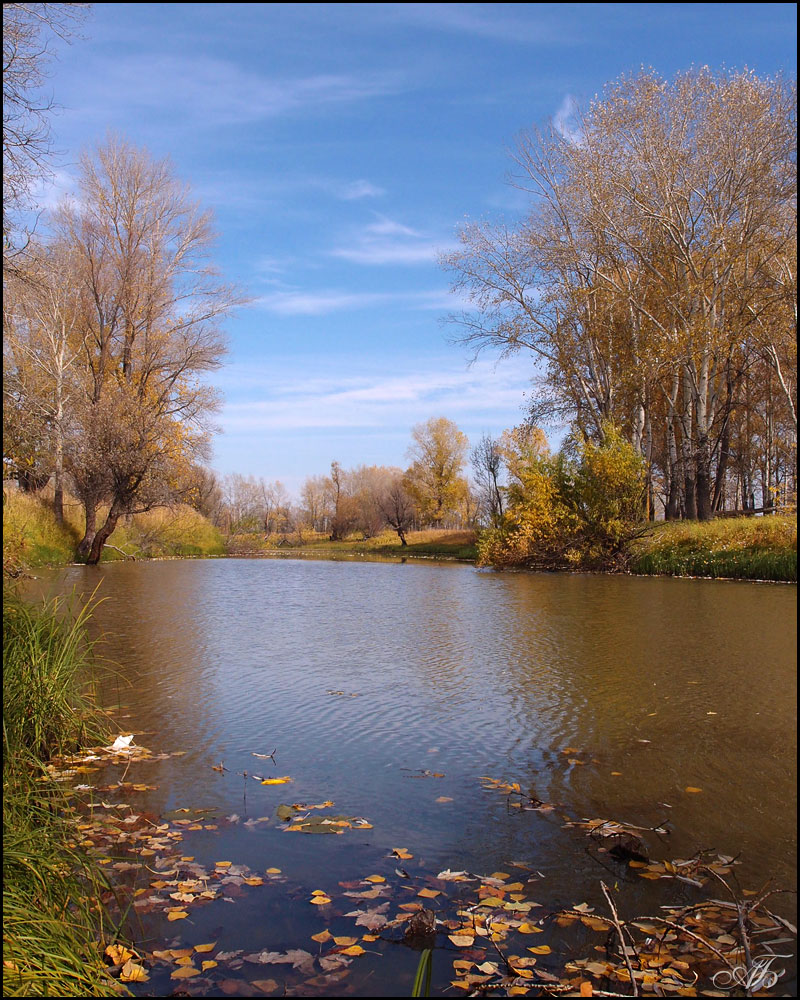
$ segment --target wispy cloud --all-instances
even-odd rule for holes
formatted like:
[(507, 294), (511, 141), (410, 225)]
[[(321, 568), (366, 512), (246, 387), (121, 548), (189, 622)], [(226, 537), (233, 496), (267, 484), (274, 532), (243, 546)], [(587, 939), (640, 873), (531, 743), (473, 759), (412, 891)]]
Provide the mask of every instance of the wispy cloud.
[(573, 95), (567, 93), (553, 118), (553, 125), (556, 130), (565, 140), (573, 145), (579, 146), (584, 142), (584, 136), (579, 117), (579, 103)]
[(275, 314), (285, 316), (320, 316), (339, 312), (360, 310), (389, 305), (403, 306), (415, 310), (444, 310), (458, 305), (453, 295), (444, 289), (424, 291), (384, 292), (356, 292), (340, 290), (324, 290), (310, 291), (294, 289), (284, 289), (270, 292), (255, 299), (253, 304)]
[(472, 4), (436, 3), (432, 4), (398, 4), (392, 5), (397, 20), (453, 33), (460, 33), (521, 44), (571, 47), (585, 42), (585, 32), (574, 23), (567, 28), (563, 20), (542, 15), (540, 6), (538, 16), (518, 16), (516, 8), (531, 5), (505, 4)]
[(349, 245), (338, 247), (330, 252), (332, 256), (366, 265), (412, 265), (434, 262), (438, 255), (449, 248), (450, 244), (445, 241), (434, 239), (431, 235), (414, 229), (393, 220), (381, 216), (355, 234)]
[[(117, 113), (124, 108), (151, 112), (156, 119), (168, 114), (174, 124), (174, 107), (181, 106), (181, 124), (214, 126), (246, 124), (303, 110), (361, 101), (396, 92), (403, 87), (396, 75), (380, 73), (317, 74), (291, 77), (272, 77), (221, 59), (205, 56), (189, 57), (149, 53), (98, 61), (92, 74), (93, 86), (86, 91), (86, 105), (79, 110), (85, 114), (107, 116), (107, 106), (113, 107)], [(103, 88), (96, 88), (93, 80), (98, 73), (103, 80)]]
[(306, 363), (289, 366), (286, 370), (303, 370), (303, 376), (276, 377), (274, 363), (260, 370), (251, 366), (241, 370), (231, 365), (226, 371), (226, 381), (249, 395), (256, 386), (259, 398), (227, 403), (222, 415), (222, 425), (228, 434), (337, 428), (406, 428), (439, 412), (465, 424), (490, 421), (493, 415), (506, 421), (509, 411), (518, 411), (531, 373), (523, 366), (499, 366), (489, 362), (479, 362), (469, 368), (451, 360), (448, 367), (403, 372), (390, 375), (376, 373), (314, 376)]
[(386, 193), (384, 189), (363, 179), (359, 179), (348, 184), (342, 186), (337, 190), (338, 197), (344, 200), (356, 200), (364, 198), (370, 198), (381, 197)]

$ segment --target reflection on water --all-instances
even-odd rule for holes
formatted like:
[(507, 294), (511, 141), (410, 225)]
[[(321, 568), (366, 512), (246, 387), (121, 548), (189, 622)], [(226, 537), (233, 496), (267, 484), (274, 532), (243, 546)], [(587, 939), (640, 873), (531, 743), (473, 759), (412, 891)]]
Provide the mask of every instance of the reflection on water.
[[(185, 806), (215, 806), (225, 813), (272, 815), (278, 802), (335, 800), (337, 810), (369, 818), (375, 829), (342, 837), (287, 837), (270, 825), (251, 830), (234, 827), (212, 843), (198, 834), (191, 853), (231, 857), (258, 868), (273, 863), (313, 889), (324, 877), (353, 878), (400, 843), (427, 865), (491, 872), (515, 857), (546, 874), (547, 901), (555, 905), (584, 898), (604, 875), (573, 832), (561, 829), (561, 815), (604, 816), (650, 827), (667, 818), (674, 828), (662, 857), (688, 856), (700, 847), (744, 856), (740, 881), (755, 886), (769, 876), (794, 887), (796, 810), (796, 590), (792, 587), (704, 581), (525, 574), (498, 575), (463, 566), (276, 560), (220, 560), (113, 565), (62, 571), (47, 584), (87, 594), (102, 582), (93, 627), (107, 634), (103, 651), (119, 664), (119, 677), (106, 684), (107, 701), (123, 704), (121, 728), (142, 733), (138, 741), (159, 750), (186, 750), (185, 756), (148, 765), (155, 790), (145, 804), (154, 813)], [(480, 774), (520, 782), (523, 789), (561, 807), (549, 815), (509, 810), (501, 796), (481, 790)], [(292, 775), (291, 793), (243, 780), (236, 772), (266, 773), (274, 764), (251, 756), (277, 749), (278, 773)], [(225, 914), (226, 929), (253, 935), (252, 913)], [(285, 908), (280, 917), (287, 941), (295, 918)], [(565, 747), (578, 748), (585, 764), (570, 764)], [(653, 893), (652, 883), (637, 882), (630, 893)], [(424, 770), (445, 774), (443, 778), (423, 778)], [(221, 761), (228, 772), (210, 770)]]

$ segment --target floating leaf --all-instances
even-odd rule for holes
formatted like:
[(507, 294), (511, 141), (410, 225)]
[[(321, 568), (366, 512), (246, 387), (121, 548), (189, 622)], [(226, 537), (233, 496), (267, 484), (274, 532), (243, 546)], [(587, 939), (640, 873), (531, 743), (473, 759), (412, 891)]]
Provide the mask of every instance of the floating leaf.
[(694, 794), (703, 792), (701, 788), (693, 786), (688, 786), (685, 788), (685, 792)]
[(317, 934), (311, 935), (311, 939), (319, 943), (325, 943), (333, 938), (333, 937), (329, 930), (325, 928), (325, 930)]
[(526, 949), (533, 954), (540, 955), (546, 955), (551, 953), (551, 948), (547, 945), (543, 945), (539, 946), (533, 946)]
[(212, 968), (217, 967), (218, 963), (213, 960), (205, 960), (201, 962), (202, 971), (206, 971)]
[(417, 893), (418, 896), (426, 898), (434, 898), (441, 895), (441, 891), (424, 888)]
[(457, 947), (471, 947), (474, 942), (474, 935), (470, 934), (452, 934), (448, 936), (451, 942)]
[(358, 939), (355, 937), (340, 937), (334, 936), (333, 940), (337, 946), (348, 947), (352, 945), (356, 944)]
[(377, 884), (379, 883), (383, 883), (386, 881), (385, 878), (379, 875), (372, 875), (365, 878), (365, 881)]
[(187, 911), (183, 910), (172, 910), (167, 913), (167, 919), (170, 921), (175, 921), (180, 919), (184, 919), (188, 917)]
[(134, 957), (134, 952), (118, 944), (113, 944), (106, 947), (105, 953), (111, 960), (113, 965), (123, 964)]
[(287, 776), (283, 776), (281, 777), (269, 778), (260, 780), (262, 785), (278, 785), (288, 783), (292, 781), (291, 777)]
[(191, 978), (201, 974), (201, 970), (188, 966), (184, 966), (172, 972), (170, 978), (174, 980)]
[[(269, 979), (264, 980), (253, 980), (252, 985), (264, 993), (270, 993), (276, 991), (278, 988), (278, 984), (275, 980)], [(233, 992), (238, 992), (241, 988), (241, 981), (227, 981), (236, 983), (236, 990)]]
[(327, 896), (323, 895), (314, 895), (310, 900), (311, 903), (315, 905), (325, 905), (331, 903), (331, 899)]
[(340, 953), (348, 956), (357, 956), (365, 953), (365, 950), (361, 946), (357, 944), (346, 948)]
[(120, 973), (120, 981), (125, 982), (146, 982), (150, 979), (147, 971), (140, 965), (130, 959), (125, 962)]
[(196, 953), (207, 953), (212, 951), (216, 945), (216, 942), (212, 942), (210, 943), (202, 944), (193, 946)]

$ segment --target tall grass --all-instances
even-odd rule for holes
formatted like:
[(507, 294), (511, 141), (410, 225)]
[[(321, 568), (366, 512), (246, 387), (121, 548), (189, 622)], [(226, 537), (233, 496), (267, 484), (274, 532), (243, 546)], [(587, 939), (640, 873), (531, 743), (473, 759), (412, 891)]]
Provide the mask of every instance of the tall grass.
[(4, 566), (18, 567), (23, 566), (35, 567), (72, 562), (80, 537), (80, 533), (75, 512), (68, 508), (65, 512), (65, 524), (59, 525), (56, 521), (50, 504), (42, 497), (4, 488), (3, 501), (3, 546)]
[(784, 581), (797, 582), (797, 515), (773, 515), (768, 517), (721, 518), (706, 522), (670, 522), (657, 525), (630, 545), (629, 568), (636, 573)]
[(52, 757), (98, 741), (106, 735), (99, 713), (92, 706), (88, 675), (91, 645), (85, 638), (86, 611), (71, 620), (58, 599), (37, 608), (25, 604), (14, 593), (3, 592), (4, 701), (3, 706), (3, 894), (4, 936), (3, 995), (8, 996), (113, 996), (125, 992), (107, 976), (102, 958), (104, 936), (111, 935), (98, 899), (108, 886), (100, 869), (76, 845), (76, 832), (65, 796), (47, 772), (46, 762)]

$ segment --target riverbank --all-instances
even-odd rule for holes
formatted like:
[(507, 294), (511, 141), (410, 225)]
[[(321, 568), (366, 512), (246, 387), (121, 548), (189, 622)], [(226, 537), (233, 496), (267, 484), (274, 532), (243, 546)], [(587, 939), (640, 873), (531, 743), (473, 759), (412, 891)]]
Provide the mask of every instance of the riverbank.
[(51, 758), (99, 741), (105, 732), (102, 718), (95, 708), (87, 682), (89, 646), (84, 636), (85, 612), (71, 621), (58, 601), (39, 607), (29, 606), (10, 593), (3, 592), (4, 663), (3, 738), (3, 897), (4, 929), (3, 996), (118, 996), (127, 992), (109, 978), (103, 958), (104, 944), (115, 936), (97, 899), (109, 887), (100, 869), (79, 844), (83, 838), (62, 788), (51, 779), (47, 765)]
[[(103, 555), (103, 562), (130, 559), (176, 558), (219, 556), (292, 556), (323, 559), (373, 557), (478, 562), (477, 531), (435, 529), (408, 533), (406, 546), (395, 533), (388, 531), (369, 539), (353, 538), (337, 541), (306, 531), (266, 536), (262, 533), (238, 534), (227, 537), (195, 510), (184, 505), (136, 515), (118, 528)], [(657, 522), (647, 526), (628, 545), (620, 564), (636, 575), (662, 575), (789, 582), (797, 582), (797, 514), (778, 514), (764, 517), (719, 518), (709, 522)], [(28, 568), (71, 564), (80, 535), (79, 507), (67, 505), (64, 525), (57, 525), (47, 500), (11, 491), (3, 498), (4, 566), (13, 572)]]

